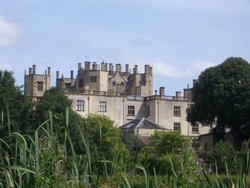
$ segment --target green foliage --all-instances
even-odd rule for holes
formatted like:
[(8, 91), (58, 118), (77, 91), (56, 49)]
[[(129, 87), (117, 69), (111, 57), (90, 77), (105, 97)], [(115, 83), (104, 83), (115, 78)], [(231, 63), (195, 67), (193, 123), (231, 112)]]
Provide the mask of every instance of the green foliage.
[(114, 126), (114, 122), (108, 117), (103, 115), (89, 115), (88, 117), (84, 119), (84, 123), (81, 128), (83, 129), (83, 132), (85, 136), (89, 141), (90, 146), (90, 150), (92, 154), (92, 158), (95, 162), (99, 161), (100, 163), (100, 159), (103, 159), (111, 161), (115, 160), (118, 162), (124, 163), (125, 161), (128, 157), (128, 151), (124, 144), (123, 143), (121, 137), (120, 129), (119, 129)]
[(200, 182), (202, 179), (202, 171), (206, 169), (207, 167), (203, 162), (199, 161), (197, 162), (198, 159), (194, 150), (191, 146), (191, 140), (181, 135), (177, 132), (155, 132), (151, 139), (151, 145), (143, 148), (140, 154), (140, 158), (142, 158), (142, 164), (148, 168), (150, 175), (154, 173), (153, 169), (156, 169), (156, 173), (162, 175), (168, 175), (169, 177), (173, 176), (177, 179), (176, 183), (180, 186), (188, 186), (192, 184)]
[(4, 138), (8, 135), (10, 131), (17, 130), (18, 130), (23, 119), (22, 119), (25, 114), (26, 114), (29, 107), (28, 108), (26, 107), (30, 104), (28, 100), (24, 96), (22, 92), (20, 87), (15, 86), (15, 80), (13, 76), (13, 73), (8, 71), (1, 71), (0, 69), (0, 138)]
[(239, 161), (238, 163), (237, 153), (232, 144), (231, 144), (227, 142), (219, 141), (211, 150), (209, 153), (208, 158), (210, 164), (211, 164), (214, 171), (218, 171), (218, 173), (225, 173), (229, 172), (231, 174), (235, 174), (237, 171), (238, 166), (239, 168)]
[(217, 66), (209, 68), (202, 72), (199, 77), (192, 90), (192, 99), (194, 103), (188, 111), (188, 115), (187, 120), (193, 124), (200, 123), (207, 126), (216, 123), (217, 127), (221, 127), (223, 129), (226, 127), (230, 127), (236, 131), (240, 129), (240, 126), (249, 122), (250, 112), (250, 65), (246, 61), (241, 58), (235, 58), (231, 57), (221, 64)]

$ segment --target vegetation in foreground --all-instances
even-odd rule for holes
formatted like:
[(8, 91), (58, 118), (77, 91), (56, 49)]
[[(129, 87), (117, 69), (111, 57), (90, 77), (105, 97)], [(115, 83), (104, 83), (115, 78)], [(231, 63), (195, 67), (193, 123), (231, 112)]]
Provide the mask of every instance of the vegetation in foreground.
[[(63, 132), (58, 133), (54, 126), (53, 119), (57, 118), (51, 113), (49, 113), (49, 119), (39, 126), (34, 133), (34, 137), (16, 132), (11, 132), (7, 140), (0, 139), (0, 187), (234, 187), (250, 187), (249, 171), (250, 167), (249, 162), (249, 149), (246, 154), (239, 156), (231, 146), (226, 143), (218, 143), (210, 153), (206, 161), (202, 158), (198, 158), (193, 148), (189, 139), (182, 136), (175, 132), (157, 132), (152, 139), (152, 145), (141, 149), (136, 147), (129, 155), (128, 149), (122, 143), (118, 135), (117, 140), (112, 140), (108, 134), (113, 131), (120, 131), (114, 128), (111, 121), (105, 117), (97, 116), (91, 116), (85, 119), (84, 125), (90, 127), (96, 126), (91, 133), (86, 130), (82, 129), (78, 126), (79, 139), (77, 144), (73, 144), (73, 135), (69, 132), (70, 128), (70, 121), (69, 110), (66, 110), (65, 121), (61, 126), (63, 127)], [(101, 122), (93, 125), (92, 122)], [(210, 165), (205, 164), (210, 160)], [(105, 124), (108, 120), (110, 125)], [(59, 135), (63, 138), (60, 140)]]

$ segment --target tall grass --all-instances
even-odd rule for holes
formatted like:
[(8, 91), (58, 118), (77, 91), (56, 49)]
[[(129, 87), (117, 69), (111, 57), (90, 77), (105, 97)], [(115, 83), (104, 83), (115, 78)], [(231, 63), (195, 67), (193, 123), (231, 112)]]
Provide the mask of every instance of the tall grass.
[[(54, 116), (50, 111), (48, 120), (41, 124), (36, 130), (33, 137), (27, 135), (23, 135), (17, 132), (11, 132), (10, 126), (10, 122), (6, 123), (9, 127), (9, 138), (12, 144), (5, 140), (0, 138), (0, 187), (19, 187), (17, 188), (38, 187), (46, 188), (53, 187), (87, 187), (113, 187), (134, 188), (141, 187), (145, 188), (184, 187), (183, 185), (178, 184), (181, 172), (178, 174), (171, 160), (172, 175), (157, 175), (157, 169), (153, 169), (153, 175), (150, 175), (146, 168), (141, 165), (139, 160), (132, 161), (126, 161), (120, 162), (120, 160), (124, 160), (122, 151), (118, 148), (114, 148), (116, 152), (115, 156), (111, 159), (105, 158), (105, 155), (100, 154), (98, 162), (98, 166), (99, 170), (93, 170), (93, 154), (90, 149), (90, 142), (85, 132), (80, 128), (78, 129), (80, 134), (81, 145), (84, 149), (85, 153), (80, 155), (75, 152), (75, 147), (72, 142), (72, 135), (69, 134), (70, 124), (69, 110), (67, 109), (65, 116), (65, 121), (63, 125), (64, 129), (64, 139), (62, 143), (59, 143), (54, 125)], [(249, 149), (247, 153), (241, 162), (241, 166), (238, 170), (238, 174), (232, 175), (228, 172), (224, 175), (220, 175), (215, 173), (207, 174), (204, 170), (201, 182), (186, 184), (185, 187), (250, 187), (250, 174)], [(104, 136), (100, 125), (99, 135), (101, 141)], [(226, 169), (228, 164), (224, 164)]]

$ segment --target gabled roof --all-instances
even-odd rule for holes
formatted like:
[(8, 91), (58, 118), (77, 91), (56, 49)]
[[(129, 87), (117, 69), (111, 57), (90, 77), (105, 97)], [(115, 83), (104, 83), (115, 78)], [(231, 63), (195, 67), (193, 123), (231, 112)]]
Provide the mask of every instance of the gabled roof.
[(124, 129), (136, 129), (134, 128), (141, 129), (157, 129), (166, 130), (166, 129), (159, 125), (145, 118), (141, 118), (143, 119), (136, 119), (119, 127), (119, 128)]

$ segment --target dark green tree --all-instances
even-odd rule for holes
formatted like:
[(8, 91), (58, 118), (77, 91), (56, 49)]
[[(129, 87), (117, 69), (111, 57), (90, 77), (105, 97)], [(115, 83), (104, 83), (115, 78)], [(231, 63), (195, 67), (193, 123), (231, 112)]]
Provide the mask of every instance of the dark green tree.
[(193, 104), (188, 111), (187, 120), (193, 124), (200, 123), (206, 126), (210, 126), (214, 124), (220, 129), (225, 130), (223, 129), (227, 127), (231, 128), (233, 132), (237, 132), (240, 130), (241, 126), (250, 122), (250, 66), (248, 62), (241, 58), (236, 57), (232, 57), (227, 59), (221, 64), (217, 66), (206, 69), (205, 71), (201, 73), (192, 90), (192, 96)]
[(84, 121), (84, 126), (83, 131), (88, 139), (90, 144), (90, 148), (94, 158), (96, 159), (100, 158), (104, 158), (112, 161), (115, 156), (118, 157), (117, 153), (118, 154), (122, 154), (127, 155), (128, 151), (122, 141), (120, 129), (116, 128), (113, 121), (108, 117), (103, 115), (89, 115)]
[(15, 84), (15, 80), (13, 76), (13, 73), (8, 71), (2, 71), (0, 70), (0, 121), (0, 136), (1, 138), (6, 136), (11, 132), (19, 130), (20, 124), (22, 121), (23, 117), (27, 112), (29, 104), (30, 104), (23, 94), (21, 87), (16, 86)]

